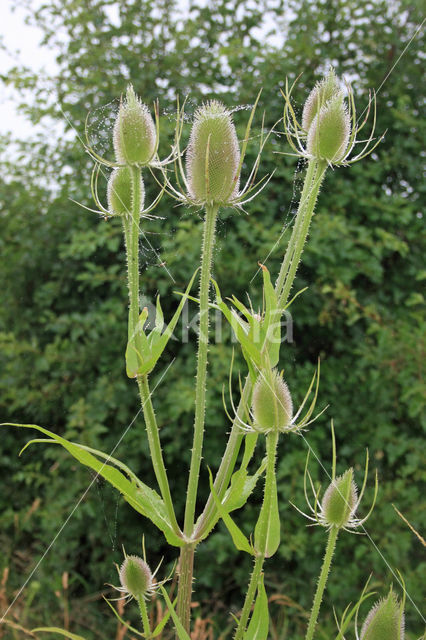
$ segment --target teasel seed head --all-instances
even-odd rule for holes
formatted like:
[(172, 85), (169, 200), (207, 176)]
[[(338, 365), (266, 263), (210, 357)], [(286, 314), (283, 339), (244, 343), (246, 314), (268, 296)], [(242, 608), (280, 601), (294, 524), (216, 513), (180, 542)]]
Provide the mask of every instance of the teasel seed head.
[(326, 103), (334, 97), (342, 94), (342, 92), (339, 81), (332, 67), (331, 67), (327, 75), (322, 80), (318, 82), (310, 93), (304, 105), (302, 116), (302, 127), (307, 133), (315, 117)]
[(221, 204), (225, 205), (238, 193), (240, 152), (235, 127), (232, 120), (231, 114), (223, 104), (218, 101), (214, 100), (205, 104), (196, 111), (190, 137), (186, 158), (189, 194), (193, 199), (201, 204)]
[(327, 526), (340, 528), (344, 527), (349, 523), (357, 504), (357, 488), (353, 476), (353, 469), (349, 468), (344, 474), (335, 478), (330, 484), (326, 491), (322, 500), (321, 509), (323, 520)]
[(156, 146), (156, 129), (151, 115), (147, 106), (141, 102), (134, 92), (132, 85), (128, 85), (125, 100), (121, 102), (118, 114), (115, 122), (113, 134), (113, 141), (115, 153), (117, 161), (123, 164), (144, 166), (148, 164), (155, 154)]
[(361, 632), (360, 640), (404, 640), (404, 619), (403, 606), (399, 601), (397, 597), (391, 589), (387, 597), (378, 601), (370, 611), (363, 625)]
[(153, 575), (147, 563), (139, 557), (134, 555), (126, 556), (126, 557), (120, 568), (119, 574), (122, 587), (127, 593), (136, 599), (144, 598), (144, 597), (152, 592), (153, 582)]
[(290, 425), (293, 415), (293, 406), (291, 396), (287, 385), (277, 370), (273, 369), (270, 373), (272, 375), (260, 374), (254, 386), (252, 404), (253, 424), (253, 428), (260, 432), (267, 433), (270, 431), (283, 430)]
[[(132, 170), (130, 167), (120, 167), (113, 170), (109, 177), (107, 191), (108, 210), (111, 215), (124, 215), (131, 216), (133, 207), (133, 193)], [(140, 209), (143, 210), (144, 200), (144, 187), (142, 177), (140, 174)]]

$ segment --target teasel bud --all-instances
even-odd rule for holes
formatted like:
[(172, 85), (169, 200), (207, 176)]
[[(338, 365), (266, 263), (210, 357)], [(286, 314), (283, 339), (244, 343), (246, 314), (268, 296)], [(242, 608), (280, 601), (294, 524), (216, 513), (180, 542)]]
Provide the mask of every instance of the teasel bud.
[(235, 127), (232, 120), (231, 114), (221, 102), (214, 100), (205, 104), (196, 111), (190, 137), (186, 158), (189, 194), (193, 199), (201, 204), (225, 204), (238, 193), (240, 153)]
[(391, 589), (387, 597), (378, 601), (370, 611), (363, 625), (361, 632), (360, 640), (404, 640), (404, 619), (403, 606)]
[(261, 373), (258, 378), (254, 386), (252, 404), (253, 424), (253, 428), (258, 431), (264, 433), (271, 431), (281, 431), (286, 429), (290, 425), (293, 415), (293, 408), (291, 396), (287, 385), (284, 381), (282, 377), (276, 369), (272, 369), (269, 375)]
[(124, 164), (144, 166), (149, 163), (155, 153), (156, 145), (156, 129), (152, 118), (147, 106), (141, 102), (134, 92), (132, 85), (128, 85), (125, 100), (120, 104), (119, 111), (115, 123), (113, 133), (113, 141), (117, 162)]
[(139, 557), (134, 555), (126, 556), (126, 557), (120, 568), (119, 574), (121, 583), (123, 590), (136, 599), (144, 598), (147, 595), (152, 594), (153, 582), (153, 575), (147, 563)]
[[(129, 167), (120, 167), (113, 170), (108, 181), (107, 193), (108, 209), (111, 215), (124, 215), (131, 216), (133, 207), (133, 192), (132, 169)], [(139, 173), (140, 185), (140, 210), (143, 211), (144, 197), (144, 187), (142, 177)]]
[(343, 528), (349, 523), (356, 507), (357, 501), (357, 488), (353, 478), (353, 469), (349, 468), (343, 475), (337, 477), (331, 482), (324, 495), (321, 506), (321, 513), (325, 524), (330, 527)]
[(308, 132), (306, 146), (306, 150), (310, 157), (314, 157), (332, 163), (338, 162), (345, 157), (349, 144), (351, 129), (351, 120), (342, 94), (338, 93), (324, 104), (315, 116), (310, 125)]
[(304, 106), (302, 116), (302, 126), (305, 131), (308, 132), (311, 124), (316, 116), (324, 105), (335, 96), (343, 95), (341, 90), (339, 81), (332, 67), (327, 74), (320, 82), (319, 81), (309, 95)]

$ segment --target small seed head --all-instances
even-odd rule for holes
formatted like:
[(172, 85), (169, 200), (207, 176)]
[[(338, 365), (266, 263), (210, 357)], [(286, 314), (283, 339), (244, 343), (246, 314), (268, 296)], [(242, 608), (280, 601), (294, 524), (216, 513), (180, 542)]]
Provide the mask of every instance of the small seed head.
[(335, 74), (334, 69), (330, 68), (328, 74), (320, 81), (316, 85), (309, 95), (304, 105), (302, 117), (302, 127), (307, 133), (311, 124), (315, 117), (326, 103), (334, 97), (342, 94), (338, 78)]
[(307, 138), (306, 149), (309, 155), (326, 161), (330, 163), (334, 163), (340, 161), (345, 155), (349, 145), (350, 134), (351, 128), (350, 117), (344, 101), (343, 95), (340, 93), (333, 97), (321, 107), (320, 111), (315, 116), (309, 128)]
[[(238, 141), (234, 124), (230, 113), (222, 103), (214, 100), (205, 104), (196, 111), (190, 137), (186, 159), (189, 191), (192, 198), (201, 203), (227, 204), (238, 192), (239, 181), (238, 170), (240, 155)], [(207, 153), (208, 161), (206, 165)]]
[(404, 616), (401, 604), (392, 590), (391, 590), (386, 598), (379, 600), (370, 611), (363, 625), (361, 632), (361, 640), (404, 640)]
[(155, 152), (156, 144), (156, 129), (147, 106), (141, 102), (134, 92), (132, 85), (129, 85), (126, 94), (126, 98), (120, 105), (119, 111), (115, 122), (113, 134), (113, 141), (116, 158), (119, 163), (133, 165), (133, 164), (141, 166), (148, 164)]
[[(133, 206), (133, 185), (131, 171), (130, 167), (120, 167), (113, 170), (109, 178), (107, 190), (108, 210), (113, 215), (131, 215)], [(143, 209), (144, 197), (144, 187), (141, 174), (140, 176), (141, 210)]]
[(147, 563), (138, 556), (131, 555), (126, 557), (119, 571), (120, 581), (122, 586), (125, 591), (136, 599), (142, 598), (151, 591), (153, 584), (153, 577), (150, 569)]
[(323, 517), (326, 525), (341, 528), (347, 525), (356, 508), (357, 496), (357, 489), (353, 477), (353, 470), (351, 467), (342, 475), (334, 479), (329, 486), (326, 491), (323, 498), (321, 508)]
[(269, 373), (272, 375), (259, 375), (253, 391), (252, 410), (254, 421), (253, 427), (258, 431), (265, 433), (278, 430), (284, 430), (290, 425), (293, 414), (293, 408), (291, 396), (288, 387), (276, 369), (274, 369)]

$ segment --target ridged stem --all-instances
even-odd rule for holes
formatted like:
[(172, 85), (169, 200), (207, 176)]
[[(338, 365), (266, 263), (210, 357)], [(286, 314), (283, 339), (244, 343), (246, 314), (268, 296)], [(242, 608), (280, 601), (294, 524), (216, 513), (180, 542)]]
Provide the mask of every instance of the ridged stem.
[(151, 398), (151, 393), (149, 388), (148, 377), (145, 375), (138, 376), (137, 380), (146, 427), (150, 452), (154, 470), (161, 494), (165, 504), (172, 528), (179, 536), (180, 530), (176, 518), (166, 470), (162, 453), (159, 431)]
[[(281, 267), (275, 288), (282, 309), (287, 302), (289, 293), (293, 285), (297, 269), (308, 233), (320, 187), (327, 167), (326, 163), (310, 160), (308, 167), (292, 233)], [(225, 451), (215, 478), (214, 489), (221, 500), (229, 484), (243, 438), (239, 424), (246, 408), (249, 404), (252, 390), (252, 383), (247, 375), (243, 390), (243, 394), (239, 404), (226, 447)], [(214, 498), (210, 495), (199, 521), (196, 534), (201, 535), (209, 526), (209, 522), (213, 516), (215, 509)]]
[(303, 188), (293, 229), (277, 280), (275, 289), (278, 296), (280, 306), (284, 307), (288, 300), (289, 294), (294, 282), (296, 273), (307, 237), (315, 206), (327, 165), (325, 162), (312, 159), (309, 162)]
[(150, 640), (152, 637), (147, 609), (145, 600), (142, 597), (138, 599), (138, 603), (142, 621), (143, 630), (146, 640)]
[(259, 541), (261, 548), (257, 548), (258, 555), (256, 557), (244, 604), (234, 640), (243, 640), (247, 625), (248, 619), (255, 597), (259, 581), (267, 551), (267, 543), (269, 523), (267, 506), (271, 499), (271, 493), (276, 490), (276, 455), (279, 436), (279, 431), (274, 432), (270, 432), (266, 437), (267, 461), (263, 502), (259, 519), (259, 530), (255, 536), (255, 540)]
[(325, 587), (329, 573), (334, 552), (339, 531), (338, 527), (332, 527), (329, 532), (327, 544), (320, 575), (319, 577), (316, 591), (305, 640), (312, 640), (313, 638)]
[[(184, 520), (184, 534), (189, 538), (193, 535), (195, 512), (203, 444), (206, 400), (206, 387), (208, 356), (209, 330), (209, 293), (218, 206), (206, 206), (206, 210), (201, 257), (200, 294), (199, 329), (195, 400), (194, 432)], [(192, 578), (194, 555), (194, 544), (189, 544), (181, 549), (179, 586), (177, 611), (185, 630), (189, 632), (190, 618), (190, 609), (192, 586)], [(185, 574), (191, 575), (191, 581), (186, 580)]]
[(265, 557), (264, 555), (258, 555), (255, 560), (253, 571), (251, 576), (244, 604), (238, 626), (234, 639), (235, 640), (243, 640), (247, 625), (248, 620), (259, 583)]
[[(129, 337), (135, 335), (135, 344), (138, 351), (142, 350), (139, 337), (139, 333), (136, 329), (139, 319), (139, 224), (141, 200), (140, 179), (140, 170), (136, 167), (131, 167), (132, 177), (133, 203), (131, 219), (124, 218), (124, 228), (126, 244), (128, 272), (129, 306)], [(158, 427), (152, 403), (147, 376), (137, 376), (137, 381), (144, 415), (153, 467), (162, 497), (165, 503), (171, 524), (176, 533), (180, 531), (175, 515), (166, 471), (162, 454)]]

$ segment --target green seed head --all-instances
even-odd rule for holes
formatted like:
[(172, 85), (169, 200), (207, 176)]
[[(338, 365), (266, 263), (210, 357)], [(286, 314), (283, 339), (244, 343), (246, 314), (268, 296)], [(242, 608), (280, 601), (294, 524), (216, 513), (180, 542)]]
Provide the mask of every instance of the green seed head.
[(152, 589), (153, 583), (153, 577), (150, 569), (147, 563), (138, 556), (131, 555), (126, 557), (119, 571), (121, 585), (125, 591), (136, 599), (142, 598)]
[(343, 159), (349, 146), (350, 132), (351, 128), (350, 123), (350, 117), (344, 101), (343, 95), (340, 93), (333, 97), (321, 107), (320, 111), (315, 116), (309, 128), (307, 138), (306, 149), (310, 156), (324, 160), (330, 163), (336, 163)]
[(363, 625), (361, 632), (361, 640), (404, 640), (404, 616), (401, 604), (392, 590), (391, 590), (386, 598), (378, 601), (370, 611)]
[(333, 68), (330, 68), (328, 74), (319, 82), (315, 86), (309, 95), (304, 105), (302, 117), (302, 126), (305, 131), (308, 132), (310, 126), (315, 117), (324, 105), (335, 96), (342, 94), (338, 78), (336, 76)]
[(132, 85), (129, 85), (124, 102), (121, 103), (114, 127), (113, 136), (114, 149), (118, 163), (133, 165), (134, 164), (142, 166), (148, 164), (155, 152), (156, 144), (156, 129), (152, 118), (146, 105), (141, 102), (134, 92)]
[(325, 523), (330, 526), (341, 528), (347, 525), (356, 508), (357, 496), (357, 489), (353, 477), (353, 470), (351, 467), (342, 475), (334, 479), (325, 492), (321, 505), (322, 513)]
[(273, 369), (269, 375), (263, 374), (258, 377), (253, 391), (252, 410), (254, 421), (254, 428), (261, 432), (266, 433), (272, 430), (283, 430), (290, 425), (293, 414), (293, 409), (291, 396), (288, 387), (276, 369)]
[(196, 111), (192, 128), (186, 157), (189, 192), (191, 197), (203, 204), (226, 204), (237, 194), (239, 183), (238, 169), (240, 158), (239, 146), (235, 128), (230, 113), (223, 104), (217, 101), (210, 101)]
[[(130, 167), (120, 167), (113, 170), (109, 178), (108, 183), (107, 191), (108, 209), (111, 215), (131, 215), (133, 204), (133, 187), (131, 169)], [(141, 210), (143, 209), (144, 195), (144, 188), (141, 174), (140, 176)]]

